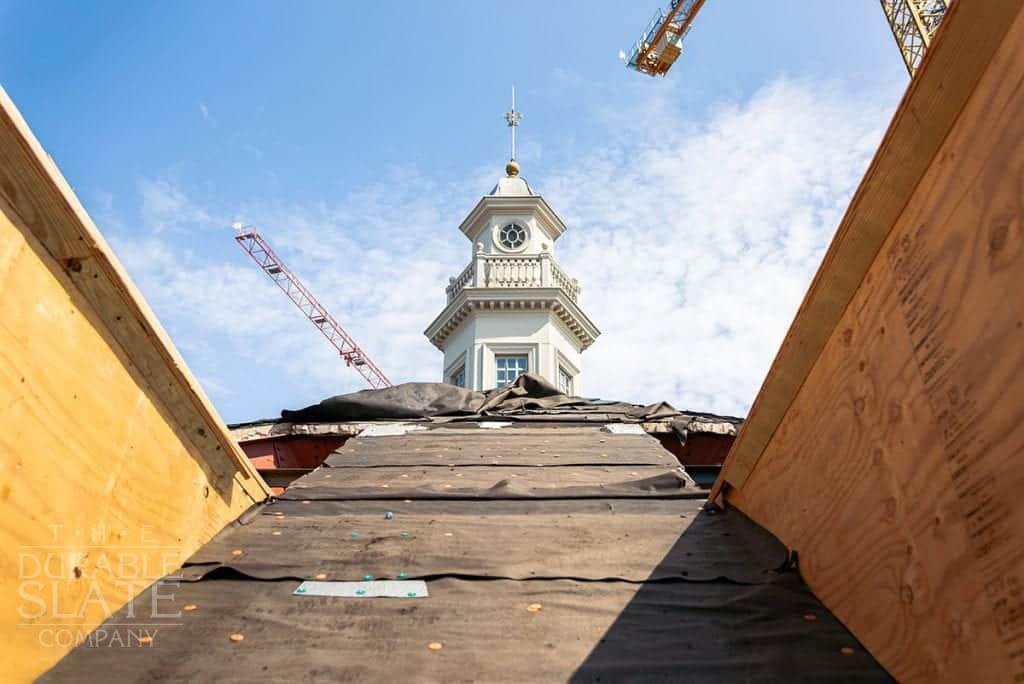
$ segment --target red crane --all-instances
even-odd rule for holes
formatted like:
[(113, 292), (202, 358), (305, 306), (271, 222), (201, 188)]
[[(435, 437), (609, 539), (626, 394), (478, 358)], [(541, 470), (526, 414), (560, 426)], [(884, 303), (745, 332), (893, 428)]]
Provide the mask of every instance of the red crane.
[(338, 351), (348, 366), (354, 367), (374, 390), (392, 386), (390, 381), (292, 272), (288, 268), (259, 233), (254, 228), (235, 223), (234, 227), (238, 232), (235, 239), (243, 249), (280, 288), (308, 319)]

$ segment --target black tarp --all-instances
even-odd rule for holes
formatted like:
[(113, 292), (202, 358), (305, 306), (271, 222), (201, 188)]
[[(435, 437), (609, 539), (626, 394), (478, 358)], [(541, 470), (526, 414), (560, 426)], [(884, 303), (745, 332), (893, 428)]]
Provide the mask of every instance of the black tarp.
[[(478, 466), (603, 465), (607, 466), (658, 465), (676, 468), (679, 460), (646, 434), (612, 435), (595, 426), (560, 426), (556, 429), (524, 427), (522, 423), (500, 429), (479, 429), (460, 423), (454, 428), (449, 424), (429, 430), (411, 432), (407, 434), (348, 440), (345, 445), (328, 456), (323, 465), (331, 468), (385, 466)], [(508, 431), (513, 429), (515, 438), (510, 439)]]
[[(779, 540), (735, 510), (705, 510), (702, 500), (678, 498), (688, 487), (646, 488), (644, 475), (677, 479), (674, 466), (655, 457), (658, 442), (648, 435), (616, 435), (594, 426), (528, 425), (498, 429), (434, 427), (396, 436), (352, 438), (332, 458), (332, 463), (297, 481), (281, 499), (252, 511), (195, 554), (178, 577), (167, 577), (110, 618), (43, 677), (41, 681), (403, 681), (445, 682), (650, 681), (747, 682), (890, 681), (886, 673), (804, 585)], [(363, 580), (367, 577), (426, 581), (429, 597), (333, 598), (293, 594), (300, 580)], [(525, 453), (531, 465), (500, 465)], [(108, 647), (113, 634), (126, 641), (128, 647)], [(578, 463), (589, 453), (598, 454), (596, 464)], [(463, 500), (438, 495), (458, 488)], [(153, 639), (139, 644), (140, 632)]]
[[(284, 421), (302, 423), (413, 419), (461, 416), (514, 416), (534, 413), (557, 414), (575, 416), (584, 420), (591, 416), (629, 421), (637, 421), (676, 417), (693, 418), (708, 418), (711, 414), (684, 414), (665, 402), (643, 405), (566, 396), (539, 375), (525, 374), (506, 387), (485, 392), (477, 392), (442, 383), (411, 382), (377, 390), (366, 390), (330, 397), (316, 404), (297, 410), (282, 410), (281, 417)], [(738, 418), (720, 418), (728, 422), (740, 423)]]
[[(597, 427), (558, 426), (531, 430), (519, 428), (456, 430), (441, 428), (417, 430), (400, 436), (362, 437), (347, 441), (322, 467), (292, 484), (281, 497), (290, 500), (422, 499), (480, 499), (659, 498), (704, 498), (707, 493), (694, 486), (674, 458), (649, 435), (613, 435)], [(520, 453), (534, 456), (530, 465), (516, 465)], [(571, 462), (592, 453), (593, 463), (578, 465)], [(419, 457), (420, 466), (407, 465), (411, 457)], [(651, 465), (632, 463), (636, 459), (653, 461)], [(562, 460), (562, 456), (577, 455), (577, 459)], [(400, 465), (383, 465), (389, 461), (399, 461)]]
[(411, 579), (445, 576), (516, 579), (567, 578), (586, 580), (614, 579), (637, 582), (685, 577), (696, 582), (723, 579), (741, 583), (763, 583), (787, 563), (788, 552), (782, 544), (735, 510), (712, 515), (701, 514), (702, 500), (577, 499), (534, 501), (451, 501), (443, 500), (318, 502), (310, 506), (298, 501), (277, 501), (249, 522), (229, 527), (191, 558), (182, 572), (188, 580), (229, 569), (255, 579), (313, 579), (321, 573), (331, 580), (358, 580), (368, 573), (379, 579), (396, 579), (399, 572)]
[(280, 497), (289, 500), (339, 500), (420, 498), (425, 499), (553, 499), (605, 497), (616, 498), (706, 498), (706, 492), (694, 486), (679, 470), (658, 466), (606, 467), (602, 466), (484, 467), (463, 466), (456, 470), (443, 467), (382, 467), (348, 470), (339, 476), (337, 469), (321, 468), (296, 481)]
[[(889, 682), (890, 678), (848, 632), (812, 595), (796, 573), (788, 572), (769, 583), (742, 585), (726, 582), (583, 582), (572, 580), (493, 581), (447, 578), (431, 581), (429, 599), (347, 599), (292, 595), (299, 582), (226, 579), (164, 584), (145, 591), (131, 615), (127, 609), (117, 612), (100, 631), (108, 635), (138, 622), (154, 637), (150, 645), (122, 648), (80, 646), (40, 679), (44, 682), (220, 682), (584, 682)], [(164, 617), (153, 618), (140, 611), (158, 592)], [(242, 634), (244, 641), (231, 641), (231, 634)]]

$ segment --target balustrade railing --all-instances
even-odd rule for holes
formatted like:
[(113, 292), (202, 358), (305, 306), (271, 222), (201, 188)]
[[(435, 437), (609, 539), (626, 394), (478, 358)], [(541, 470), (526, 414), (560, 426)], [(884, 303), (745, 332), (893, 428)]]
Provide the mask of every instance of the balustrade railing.
[(496, 288), (513, 288), (556, 287), (560, 289), (574, 301), (578, 300), (580, 289), (578, 282), (564, 274), (548, 253), (534, 256), (510, 257), (478, 254), (459, 276), (451, 279), (446, 289), (447, 299), (449, 303), (466, 287)]
[(485, 267), (485, 287), (543, 287), (541, 262), (539, 258), (524, 257), (526, 258), (488, 258), (484, 261)]
[(458, 277), (450, 279), (449, 285), (446, 287), (447, 301), (450, 303), (458, 293), (466, 286), (472, 282), (475, 274), (474, 262), (471, 262)]
[(580, 288), (578, 280), (569, 278), (553, 261), (551, 267), (552, 277), (555, 285), (565, 291), (569, 296), (571, 300), (575, 301), (578, 299)]

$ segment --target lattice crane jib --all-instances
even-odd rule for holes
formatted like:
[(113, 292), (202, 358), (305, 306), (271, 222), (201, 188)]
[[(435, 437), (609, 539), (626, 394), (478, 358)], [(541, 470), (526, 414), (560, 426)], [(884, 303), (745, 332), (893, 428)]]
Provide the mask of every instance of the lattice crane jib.
[(937, 31), (950, 3), (946, 0), (879, 0), (910, 75), (914, 75), (919, 67), (929, 46)]
[(705, 0), (673, 0), (666, 10), (658, 10), (639, 39), (634, 45), (626, 61), (628, 67), (651, 76), (664, 76), (682, 53), (682, 44)]
[(288, 268), (260, 234), (254, 229), (244, 229), (237, 225), (235, 239), (242, 248), (284, 293), (303, 314), (337, 350), (348, 366), (355, 368), (374, 390), (392, 386), (390, 381), (306, 287)]
[[(628, 56), (620, 52), (628, 67), (651, 76), (665, 76), (681, 54), (683, 40), (692, 27), (694, 19), (704, 4), (704, 0), (672, 0), (667, 8), (658, 10)], [(880, 0), (882, 8), (910, 75), (915, 75), (929, 47), (952, 0)]]

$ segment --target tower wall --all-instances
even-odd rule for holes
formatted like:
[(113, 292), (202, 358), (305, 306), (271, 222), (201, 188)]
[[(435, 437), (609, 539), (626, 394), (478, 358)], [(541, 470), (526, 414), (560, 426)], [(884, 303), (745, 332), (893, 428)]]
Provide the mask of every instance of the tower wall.
[(526, 355), (528, 359), (528, 372), (539, 374), (558, 387), (560, 365), (573, 377), (572, 393), (579, 394), (581, 385), (581, 350), (574, 338), (554, 315), (546, 311), (530, 311), (520, 312), (497, 311), (476, 313), (464, 321), (457, 332), (449, 337), (445, 349), (445, 381), (451, 382), (460, 368), (465, 368), (467, 388), (483, 391), (496, 387), (497, 371), (495, 357), (503, 354)]

